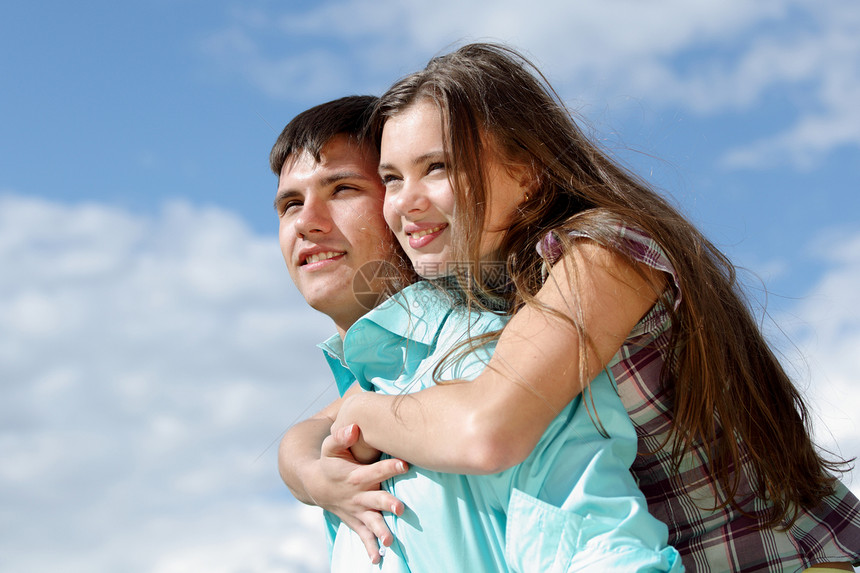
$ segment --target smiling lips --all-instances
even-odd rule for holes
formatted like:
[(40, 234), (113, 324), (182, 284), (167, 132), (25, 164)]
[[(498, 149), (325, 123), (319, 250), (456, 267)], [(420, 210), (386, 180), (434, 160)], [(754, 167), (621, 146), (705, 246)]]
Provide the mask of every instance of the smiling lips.
[[(420, 248), (426, 245), (433, 240), (443, 231), (449, 226), (446, 222), (436, 226), (423, 229), (413, 232), (406, 233), (409, 238), (409, 243), (412, 248)], [(302, 265), (308, 265), (331, 259), (345, 254), (345, 252), (339, 251), (326, 251), (313, 254), (307, 257)]]
[(345, 254), (345, 252), (327, 251), (313, 254), (307, 257), (303, 264), (306, 265), (311, 264), (330, 259)]
[(409, 238), (409, 244), (411, 248), (416, 249), (422, 248), (431, 242), (438, 236), (449, 226), (446, 222), (435, 226), (413, 231), (407, 231), (406, 234)]
[(430, 234), (435, 233), (443, 229), (448, 225), (444, 224), (439, 226), (424, 230), (413, 233), (409, 233), (410, 236), (417, 239), (426, 235)]

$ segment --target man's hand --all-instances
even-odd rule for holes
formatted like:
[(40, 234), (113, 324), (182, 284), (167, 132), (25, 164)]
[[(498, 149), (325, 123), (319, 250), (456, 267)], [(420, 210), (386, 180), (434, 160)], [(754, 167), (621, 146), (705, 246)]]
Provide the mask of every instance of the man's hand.
[[(344, 442), (349, 440), (351, 444), (350, 450), (354, 459), (360, 463), (369, 464), (376, 462), (381, 454), (380, 450), (369, 445), (363, 438), (355, 423), (353, 409), (362, 407), (357, 403), (360, 399), (374, 393), (359, 393), (351, 396), (347, 396), (342, 399), (340, 407), (331, 426), (331, 435), (336, 436), (339, 441)], [(356, 434), (353, 440), (353, 433)]]
[[(380, 483), (407, 470), (406, 463), (398, 459), (378, 460), (380, 452), (361, 445), (359, 426), (351, 425), (335, 431), (323, 441), (319, 459), (313, 480), (312, 491), (308, 491), (317, 505), (335, 514), (351, 529), (359, 535), (373, 564), (380, 560), (377, 538), (384, 546), (390, 546), (394, 539), (380, 512), (387, 511), (400, 516), (404, 510), (403, 502), (380, 488)], [(358, 460), (352, 449), (360, 450), (365, 463)]]

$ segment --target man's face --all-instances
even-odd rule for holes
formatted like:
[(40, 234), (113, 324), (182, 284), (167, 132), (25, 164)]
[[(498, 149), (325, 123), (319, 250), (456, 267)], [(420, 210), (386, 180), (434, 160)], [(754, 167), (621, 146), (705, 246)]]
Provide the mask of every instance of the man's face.
[[(353, 287), (354, 275), (365, 265), (374, 261), (386, 261), (396, 264), (395, 242), (383, 219), (382, 210), (384, 190), (377, 172), (378, 158), (373, 151), (350, 143), (347, 137), (339, 135), (331, 139), (322, 149), (319, 163), (305, 151), (288, 158), (281, 171), (275, 205), (279, 218), (279, 237), (282, 253), (292, 279), (310, 306), (332, 317), (341, 334), (369, 309), (354, 296)], [(381, 281), (368, 287), (381, 292), (386, 285)]]

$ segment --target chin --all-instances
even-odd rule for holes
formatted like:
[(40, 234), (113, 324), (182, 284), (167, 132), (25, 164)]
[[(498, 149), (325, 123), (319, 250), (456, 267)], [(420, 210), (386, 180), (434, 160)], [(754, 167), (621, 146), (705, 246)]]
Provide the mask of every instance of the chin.
[(452, 274), (448, 271), (448, 261), (419, 261), (414, 263), (413, 262), (415, 272), (424, 279), (438, 279)]

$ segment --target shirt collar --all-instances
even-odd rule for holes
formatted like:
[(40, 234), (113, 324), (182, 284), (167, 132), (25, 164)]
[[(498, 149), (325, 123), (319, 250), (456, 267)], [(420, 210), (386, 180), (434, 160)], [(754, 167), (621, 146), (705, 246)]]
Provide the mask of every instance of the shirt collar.
[(344, 357), (343, 341), (338, 333), (331, 336), (331, 337), (317, 345), (321, 349), (326, 360), (334, 376), (339, 393), (342, 396), (354, 382), (356, 378), (347, 366)]
[[(337, 334), (318, 344), (335, 378), (339, 393), (343, 395), (356, 380), (356, 376), (348, 365), (346, 357), (347, 351), (344, 346), (344, 342), (354, 350), (367, 345), (369, 336), (379, 337), (379, 328), (394, 336), (388, 340), (406, 340), (423, 345), (425, 350), (412, 349), (413, 355), (427, 355), (435, 345), (440, 328), (450, 314), (452, 306), (451, 296), (443, 289), (425, 281), (421, 281), (405, 288), (388, 299), (359, 319), (346, 332), (343, 339)], [(352, 365), (361, 370), (362, 360)], [(381, 343), (383, 339), (375, 338), (376, 343)], [(370, 336), (369, 330), (377, 333)]]
[(397, 336), (429, 346), (433, 345), (441, 325), (446, 319), (452, 308), (452, 300), (446, 291), (425, 281), (421, 281), (407, 287), (394, 295), (369, 312), (355, 323), (344, 336), (348, 341), (351, 331), (362, 330), (364, 323), (370, 322)]

